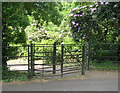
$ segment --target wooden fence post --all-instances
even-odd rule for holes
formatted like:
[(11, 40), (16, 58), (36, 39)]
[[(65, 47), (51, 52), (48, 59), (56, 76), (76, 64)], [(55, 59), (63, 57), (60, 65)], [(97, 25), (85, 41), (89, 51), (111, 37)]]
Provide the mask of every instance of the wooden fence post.
[(53, 74), (57, 73), (56, 72), (56, 41), (53, 45)]
[(63, 77), (63, 66), (64, 58), (63, 60), (64, 50), (64, 45), (62, 43), (61, 48), (61, 77)]
[(82, 47), (82, 75), (86, 74), (85, 73), (85, 43)]

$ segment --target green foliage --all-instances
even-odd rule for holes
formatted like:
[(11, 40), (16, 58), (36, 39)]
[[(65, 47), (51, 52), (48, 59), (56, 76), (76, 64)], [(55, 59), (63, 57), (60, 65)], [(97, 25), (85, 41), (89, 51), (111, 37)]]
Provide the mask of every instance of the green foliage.
[[(59, 25), (60, 23), (60, 18), (61, 18), (56, 7), (57, 5), (57, 3), (53, 2), (54, 3), (42, 2), (5, 2), (3, 3), (2, 4), (2, 16), (3, 14), (2, 22), (3, 26), (2, 27), (2, 32), (3, 46), (7, 46), (11, 44), (25, 44), (27, 39), (26, 32), (25, 34), (25, 29), (28, 25), (32, 23), (32, 21), (37, 20), (37, 25), (36, 25), (37, 27), (39, 23), (40, 28), (42, 24), (43, 24), (45, 20), (47, 24), (48, 22), (52, 21), (55, 24)], [(9, 51), (8, 49), (7, 51), (5, 47), (3, 47), (3, 56), (8, 56), (10, 54)], [(3, 64), (6, 64), (7, 59), (4, 58), (3, 60)], [(17, 51), (16, 48), (11, 54)], [(33, 27), (30, 31), (33, 29), (35, 30), (37, 28)]]
[[(118, 43), (120, 40), (119, 40), (120, 35), (118, 29), (119, 29), (117, 25), (118, 25), (119, 15), (116, 13), (120, 11), (119, 10), (118, 8), (120, 3), (118, 2), (97, 2), (93, 3), (86, 3), (86, 5), (74, 8), (70, 11), (70, 22), (72, 34), (73, 37), (76, 42), (80, 42), (83, 41), (89, 43), (95, 43), (93, 44), (100, 43)], [(106, 46), (96, 45), (91, 45), (93, 46), (89, 49), (93, 50), (93, 56), (97, 56), (96, 60), (98, 61), (102, 60), (101, 61), (107, 60), (112, 61), (110, 60), (119, 61), (120, 59), (118, 58), (117, 60), (118, 55), (120, 54), (119, 51), (119, 45), (118, 45), (115, 47), (111, 47), (111, 45)], [(114, 56), (112, 57), (105, 57), (103, 56)], [(114, 52), (110, 51), (113, 50)], [(79, 40), (82, 39), (81, 41)], [(111, 48), (108, 47), (110, 46)], [(102, 59), (101, 57), (102, 55)], [(97, 50), (99, 51), (96, 51)]]
[(110, 70), (108, 71), (113, 70), (119, 70), (119, 66), (118, 63), (107, 61), (101, 62), (99, 63), (95, 61), (92, 63), (92, 68), (96, 70)]
[[(22, 34), (25, 30), (25, 32), (22, 36), (22, 38), (28, 39), (27, 40), (27, 44), (30, 44), (32, 42), (36, 44), (53, 44), (55, 41), (59, 46), (62, 43), (67, 43), (71, 44), (75, 43), (72, 38), (71, 36), (69, 24), (69, 17), (68, 19), (69, 14), (69, 10), (76, 5), (73, 3), (63, 3), (65, 2), (59, 3), (45, 3), (39, 2), (41, 3), (21, 3), (20, 6), (23, 7), (24, 7), (25, 14), (24, 15), (27, 19), (25, 20), (27, 20), (29, 24), (27, 24), (24, 28), (24, 30), (23, 32), (22, 30)], [(10, 30), (11, 28), (11, 33), (13, 33), (18, 34), (15, 38), (12, 38), (16, 41), (14, 43), (12, 40), (12, 44), (16, 43), (20, 43), (21, 40), (22, 42), (21, 36), (19, 39), (19, 35), (20, 37), (19, 33), (13, 31), (14, 27), (13, 26), (9, 26)], [(20, 47), (20, 48), (16, 50), (16, 55), (20, 56), (21, 55), (27, 55), (27, 49)], [(51, 49), (47, 49), (43, 51), (42, 50), (42, 48), (36, 48), (35, 50), (36, 52), (52, 51)], [(22, 29), (23, 28), (21, 24), (18, 28), (18, 31)], [(61, 50), (59, 48), (58, 51), (58, 57), (59, 55)], [(14, 8), (13, 3), (10, 3), (12, 8)], [(35, 54), (38, 56), (42, 56), (42, 54)], [(54, 13), (49, 10), (49, 8), (53, 10), (51, 11), (54, 11)], [(34, 59), (42, 59), (38, 57)], [(49, 56), (49, 54), (44, 54), (47, 56)], [(16, 6), (16, 8), (20, 8), (18, 7)], [(12, 37), (12, 35), (8, 34)], [(17, 19), (16, 22), (18, 22)], [(50, 56), (52, 56), (51, 53)], [(55, 16), (57, 17), (52, 17)], [(24, 19), (23, 22), (25, 21)], [(28, 8), (29, 6), (29, 10)], [(42, 8), (39, 8), (40, 7)], [(24, 26), (24, 23), (23, 24)]]
[(100, 62), (104, 61), (102, 62), (107, 61), (118, 61), (119, 59), (118, 46), (120, 45), (116, 44), (96, 44), (92, 45), (91, 51), (92, 49), (91, 55), (93, 56), (93, 60), (97, 60), (95, 61)]
[(71, 12), (70, 16), (71, 22), (71, 26), (73, 34), (73, 38), (77, 41), (79, 41), (80, 38), (88, 42), (118, 42), (118, 40), (117, 38), (119, 37), (118, 28), (118, 16), (117, 12), (120, 10), (118, 10), (119, 2), (96, 2), (93, 4), (89, 4), (89, 3), (86, 5), (81, 7), (77, 7), (71, 10), (70, 12)]
[(24, 72), (14, 71), (9, 71), (9, 69), (5, 67), (3, 67), (2, 70), (2, 80), (5, 82), (9, 82), (17, 80), (21, 81), (25, 81), (28, 80), (28, 73)]

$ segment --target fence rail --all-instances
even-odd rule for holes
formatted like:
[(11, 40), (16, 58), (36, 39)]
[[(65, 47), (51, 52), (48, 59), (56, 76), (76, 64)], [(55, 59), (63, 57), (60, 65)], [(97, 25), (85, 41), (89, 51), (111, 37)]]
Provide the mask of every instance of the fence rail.
[(88, 66), (89, 69), (100, 70), (118, 70), (119, 66), (120, 65), (118, 65), (120, 61), (120, 56), (119, 58), (120, 54), (120, 43), (93, 43), (95, 44), (90, 44), (89, 47), (89, 54), (88, 52), (89, 56), (89, 66), (88, 64), (89, 68)]

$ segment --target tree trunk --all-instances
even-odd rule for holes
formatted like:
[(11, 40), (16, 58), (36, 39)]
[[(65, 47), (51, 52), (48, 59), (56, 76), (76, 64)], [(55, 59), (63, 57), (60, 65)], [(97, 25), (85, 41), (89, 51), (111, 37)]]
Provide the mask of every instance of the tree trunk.
[(7, 56), (6, 58), (7, 54), (7, 50), (5, 46), (8, 45), (3, 43), (2, 46), (3, 44), (2, 49), (2, 66), (3, 68), (7, 68)]
[(117, 50), (117, 54), (118, 60), (116, 61), (120, 61), (120, 45), (119, 44)]
[(2, 64), (3, 68), (5, 65), (7, 68), (7, 61), (4, 57), (2, 60)]
[(7, 57), (6, 59), (4, 54), (3, 52), (2, 59), (2, 66), (3, 70), (7, 68)]
[(7, 33), (6, 31), (9, 29), (7, 29), (8, 27), (6, 25), (6, 21), (5, 23), (3, 19), (3, 23), (2, 21), (3, 24), (2, 29), (3, 33), (2, 31), (2, 40), (3, 40), (2, 43), (2, 65), (3, 67), (7, 67), (7, 58), (4, 56), (7, 56), (7, 48), (6, 50), (7, 43), (7, 39), (3, 39), (5, 37), (7, 38), (6, 32)]

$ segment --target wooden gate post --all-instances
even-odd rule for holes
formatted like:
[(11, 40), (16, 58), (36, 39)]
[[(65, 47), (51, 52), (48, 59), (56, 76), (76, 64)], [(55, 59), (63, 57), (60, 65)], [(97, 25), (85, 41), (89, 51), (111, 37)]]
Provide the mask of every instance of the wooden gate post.
[(64, 50), (64, 45), (62, 43), (61, 48), (61, 77), (63, 77), (63, 66), (64, 58), (63, 60)]
[(82, 75), (86, 74), (85, 73), (85, 43), (82, 47)]
[(56, 41), (53, 45), (53, 74), (57, 73), (56, 72)]

